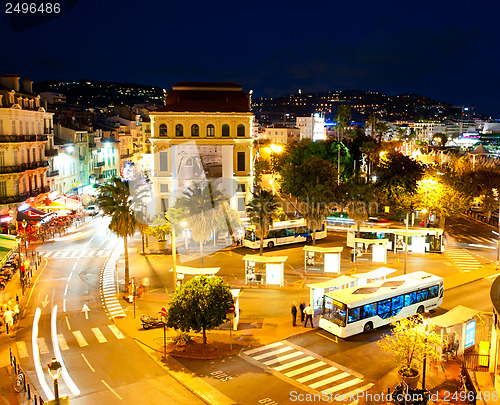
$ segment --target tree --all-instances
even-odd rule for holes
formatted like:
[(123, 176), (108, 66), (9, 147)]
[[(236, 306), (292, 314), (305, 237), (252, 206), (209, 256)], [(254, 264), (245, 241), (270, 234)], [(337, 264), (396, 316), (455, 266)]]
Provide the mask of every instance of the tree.
[(256, 234), (260, 239), (259, 255), (263, 255), (263, 245), (264, 239), (273, 223), (273, 216), (279, 208), (279, 202), (275, 195), (266, 190), (261, 189), (257, 192), (252, 193), (252, 198), (247, 205), (246, 210), (252, 224), (254, 224), (256, 228)]
[(150, 235), (154, 237), (160, 242), (166, 241), (166, 236), (171, 233), (171, 228), (169, 222), (162, 216), (157, 216), (154, 220), (152, 226), (149, 227), (146, 232)]
[(97, 200), (100, 207), (103, 211), (105, 216), (112, 217), (108, 228), (119, 237), (123, 238), (124, 244), (125, 266), (125, 285), (128, 286), (129, 282), (129, 268), (128, 245), (128, 237), (133, 236), (137, 227), (137, 220), (133, 208), (134, 201), (131, 195), (129, 183), (115, 177), (111, 179), (111, 183), (105, 185), (100, 188)]
[(337, 129), (341, 135), (340, 137), (342, 138), (344, 137), (344, 133), (346, 129), (349, 125), (351, 117), (352, 117), (351, 110), (350, 106), (345, 104), (341, 104), (338, 109), (334, 120), (337, 124)]
[(424, 318), (419, 314), (418, 316), (402, 319), (392, 324), (392, 332), (383, 336), (378, 343), (383, 351), (394, 356), (395, 363), (400, 366), (400, 371), (402, 376), (409, 377), (415, 376), (416, 367), (415, 362), (426, 358), (438, 360), (438, 353), (437, 348), (442, 342), (439, 335), (434, 332), (434, 326), (429, 318)]
[(217, 217), (216, 222), (216, 233), (223, 232), (228, 232), (232, 238), (234, 231), (241, 227), (242, 224), (239, 212), (231, 208), (228, 203), (224, 201), (223, 206), (225, 210), (225, 214)]
[(210, 181), (206, 184), (196, 183), (192, 186), (187, 188), (182, 197), (178, 199), (175, 204), (175, 208), (181, 208), (185, 210), (189, 216), (185, 219), (192, 232), (192, 236), (195, 241), (199, 242), (200, 252), (200, 266), (203, 267), (203, 245), (210, 237), (216, 225), (218, 216), (223, 215), (221, 204), (226, 200), (223, 194), (213, 186)]
[(185, 332), (192, 330), (198, 333), (203, 331), (203, 344), (207, 344), (206, 331), (217, 327), (224, 322), (228, 310), (233, 303), (233, 298), (228, 284), (225, 284), (222, 278), (216, 276), (212, 277), (202, 275), (192, 279), (185, 284), (180, 286), (176, 291), (170, 302), (166, 319), (166, 325)]

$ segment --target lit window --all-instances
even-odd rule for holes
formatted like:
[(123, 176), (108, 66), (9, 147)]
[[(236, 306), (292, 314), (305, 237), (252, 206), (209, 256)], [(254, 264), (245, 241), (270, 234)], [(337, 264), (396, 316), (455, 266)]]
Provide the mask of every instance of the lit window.
[(175, 128), (175, 132), (177, 137), (182, 137), (183, 135), (183, 126), (181, 124), (177, 124)]
[(215, 129), (214, 125), (210, 124), (207, 127), (207, 137), (214, 137), (215, 135)]
[(191, 130), (191, 136), (194, 137), (198, 137), (199, 135), (199, 126), (197, 124), (193, 124), (195, 125), (192, 125)]

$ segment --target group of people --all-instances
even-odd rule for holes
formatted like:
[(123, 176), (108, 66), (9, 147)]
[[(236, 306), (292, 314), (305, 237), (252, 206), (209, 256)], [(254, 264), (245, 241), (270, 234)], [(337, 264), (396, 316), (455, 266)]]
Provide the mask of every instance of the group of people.
[(149, 281), (148, 277), (146, 277), (140, 282), (138, 286), (136, 284), (135, 277), (133, 277), (128, 286), (128, 300), (130, 304), (134, 301), (134, 297), (141, 298), (142, 298), (142, 295), (146, 293), (146, 291), (149, 287)]
[(294, 301), (291, 308), (292, 320), (292, 325), (296, 327), (297, 321), (297, 316), (300, 312), (301, 323), (303, 323), (306, 328), (309, 321), (312, 329), (313, 327), (314, 329), (313, 320), (314, 311), (311, 305), (307, 306), (306, 305), (303, 299), (297, 307), (297, 302)]
[(5, 330), (8, 335), (13, 327), (14, 323), (18, 321), (19, 317), (20, 309), (18, 299), (14, 301), (10, 298), (8, 301), (3, 303), (0, 308), (0, 321), (3, 321), (3, 324), (5, 324)]

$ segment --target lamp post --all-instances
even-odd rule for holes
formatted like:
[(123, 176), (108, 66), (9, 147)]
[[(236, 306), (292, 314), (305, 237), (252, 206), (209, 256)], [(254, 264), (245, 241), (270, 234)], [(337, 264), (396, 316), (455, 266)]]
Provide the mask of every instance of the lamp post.
[(27, 248), (26, 231), (27, 221), (25, 220), (22, 221), (22, 225), (24, 232), (24, 240), (25, 254), (27, 258)]
[(61, 374), (61, 364), (55, 359), (57, 358), (53, 358), (51, 362), (48, 365), (48, 371), (54, 383), (54, 400), (55, 405), (59, 405), (58, 380)]
[(405, 223), (405, 245), (404, 264), (404, 273), (406, 276), (407, 270), (407, 265), (408, 245), (408, 228), (409, 214), (407, 210), (406, 214)]
[(172, 261), (173, 281), (174, 285), (173, 286), (173, 291), (175, 292), (177, 285), (177, 281), (176, 260), (176, 239), (175, 226), (173, 222), (169, 220), (165, 212), (165, 217), (166, 221), (170, 224), (171, 234), (172, 257)]
[(182, 220), (181, 225), (183, 228), (184, 239), (185, 245), (185, 249), (188, 250), (188, 239), (187, 228), (186, 230), (187, 222)]

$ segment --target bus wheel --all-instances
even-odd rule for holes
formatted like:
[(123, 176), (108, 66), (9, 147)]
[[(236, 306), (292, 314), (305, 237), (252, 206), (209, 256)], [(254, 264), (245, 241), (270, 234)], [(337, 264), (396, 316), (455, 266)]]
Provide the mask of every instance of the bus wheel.
[(306, 238), (306, 242), (309, 243), (313, 242), (312, 241), (312, 237), (311, 236), (307, 236)]
[(367, 333), (373, 330), (373, 323), (371, 322), (369, 322), (364, 325), (364, 332)]
[(273, 248), (274, 247), (274, 243), (272, 241), (268, 243), (267, 246), (269, 248)]
[(419, 306), (417, 310), (417, 314), (423, 315), (424, 313), (424, 306)]

